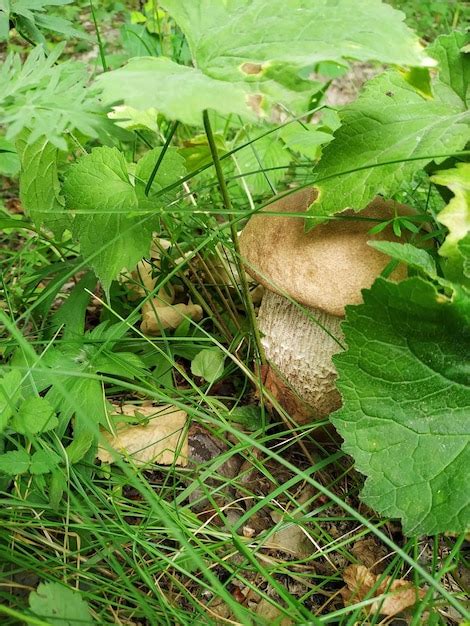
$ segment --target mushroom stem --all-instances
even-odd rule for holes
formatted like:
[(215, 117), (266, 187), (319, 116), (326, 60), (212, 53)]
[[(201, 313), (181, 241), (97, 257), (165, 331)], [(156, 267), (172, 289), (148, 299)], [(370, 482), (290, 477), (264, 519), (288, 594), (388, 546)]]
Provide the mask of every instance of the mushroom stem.
[(277, 377), (270, 373), (265, 384), (281, 404), (297, 422), (304, 423), (316, 419), (324, 418), (341, 406), (341, 397), (335, 386), (336, 371), (332, 362), (332, 356), (341, 350), (343, 335), (340, 325), (344, 318), (330, 314), (319, 309), (309, 308), (311, 317), (286, 298), (270, 291), (265, 291), (258, 316), (258, 322), (267, 359)]

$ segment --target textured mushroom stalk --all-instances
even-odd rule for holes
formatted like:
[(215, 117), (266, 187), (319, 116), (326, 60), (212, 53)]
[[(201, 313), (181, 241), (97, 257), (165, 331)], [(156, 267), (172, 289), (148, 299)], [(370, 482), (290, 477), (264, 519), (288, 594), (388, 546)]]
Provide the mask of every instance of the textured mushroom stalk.
[[(266, 288), (259, 316), (260, 329), (264, 335), (264, 344), (269, 367), (266, 372), (265, 385), (294, 420), (302, 422), (325, 417), (340, 406), (340, 397), (335, 387), (336, 374), (331, 357), (342, 348), (333, 336), (341, 341), (343, 337), (340, 326), (347, 305), (362, 303), (362, 290), (370, 287), (389, 262), (388, 257), (368, 245), (369, 240), (398, 241), (390, 225), (372, 235), (368, 232), (376, 220), (389, 220), (396, 215), (408, 215), (413, 212), (409, 207), (377, 197), (358, 216), (351, 210), (345, 210), (341, 214), (309, 231), (305, 230), (305, 218), (300, 214), (306, 211), (317, 195), (314, 189), (303, 189), (278, 199), (250, 219), (240, 235), (240, 248), (247, 272)], [(406, 276), (405, 266), (398, 266), (388, 278), (398, 280)], [(290, 301), (296, 301), (311, 311), (318, 324)]]
[(309, 309), (310, 315), (306, 315), (300, 308), (282, 296), (268, 291), (263, 298), (258, 317), (259, 327), (263, 336), (262, 341), (266, 356), (271, 366), (281, 379), (288, 381), (288, 386), (280, 391), (279, 381), (273, 385), (273, 376), (267, 377), (266, 386), (285, 408), (289, 408), (292, 417), (300, 423), (323, 418), (341, 406), (341, 397), (335, 386), (336, 372), (331, 357), (342, 349), (339, 343), (344, 338), (340, 326), (342, 318), (327, 313), (319, 309)]

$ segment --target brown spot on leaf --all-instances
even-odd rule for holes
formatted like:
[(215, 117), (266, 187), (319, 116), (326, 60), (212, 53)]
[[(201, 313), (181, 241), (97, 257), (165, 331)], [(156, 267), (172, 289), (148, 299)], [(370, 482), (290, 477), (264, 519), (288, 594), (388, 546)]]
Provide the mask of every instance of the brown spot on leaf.
[(249, 75), (258, 75), (262, 73), (263, 67), (261, 64), (257, 63), (245, 62), (240, 67), (241, 71), (246, 74)]

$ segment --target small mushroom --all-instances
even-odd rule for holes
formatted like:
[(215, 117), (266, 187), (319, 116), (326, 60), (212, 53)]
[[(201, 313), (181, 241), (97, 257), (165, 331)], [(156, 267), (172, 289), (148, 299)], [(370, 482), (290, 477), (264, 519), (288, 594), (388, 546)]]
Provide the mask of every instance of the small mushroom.
[[(370, 286), (389, 262), (388, 257), (366, 244), (373, 239), (398, 241), (390, 226), (373, 236), (368, 233), (374, 222), (363, 218), (389, 219), (398, 214), (412, 214), (413, 210), (401, 204), (377, 198), (358, 216), (348, 209), (341, 213), (341, 218), (333, 219), (306, 232), (304, 218), (288, 214), (305, 212), (317, 194), (314, 189), (303, 189), (275, 201), (264, 209), (280, 215), (265, 215), (262, 211), (251, 218), (240, 235), (240, 248), (247, 272), (266, 288), (259, 311), (258, 320), (269, 368), (265, 384), (293, 418), (300, 423), (323, 418), (341, 406), (341, 399), (335, 385), (336, 373), (331, 357), (342, 349), (343, 334), (341, 328), (346, 305), (362, 303), (361, 290)], [(390, 277), (397, 280), (405, 277), (405, 268), (399, 265)], [(309, 310), (310, 316), (289, 300), (286, 295)]]

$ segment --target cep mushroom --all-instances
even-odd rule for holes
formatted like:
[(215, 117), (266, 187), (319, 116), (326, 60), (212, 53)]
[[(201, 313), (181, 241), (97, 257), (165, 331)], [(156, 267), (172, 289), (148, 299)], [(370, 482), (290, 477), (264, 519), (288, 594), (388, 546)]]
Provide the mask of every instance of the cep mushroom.
[[(288, 214), (305, 212), (315, 198), (315, 189), (303, 189), (275, 201), (264, 209), (280, 215), (267, 215), (260, 212), (251, 218), (240, 235), (240, 248), (246, 271), (266, 288), (258, 315), (258, 322), (269, 367), (265, 385), (295, 421), (302, 423), (323, 418), (341, 406), (341, 399), (335, 385), (336, 373), (331, 357), (341, 350), (343, 335), (341, 328), (346, 305), (362, 303), (361, 290), (370, 286), (389, 262), (388, 257), (367, 245), (367, 241), (375, 239), (398, 241), (390, 227), (372, 236), (368, 232), (375, 223), (361, 218), (389, 219), (398, 214), (412, 214), (412, 209), (403, 205), (377, 198), (358, 216), (348, 210), (341, 213), (341, 217), (354, 219), (333, 219), (305, 232), (305, 218)], [(399, 265), (391, 275), (394, 280), (405, 277), (405, 268)], [(309, 316), (290, 299), (309, 309)]]

